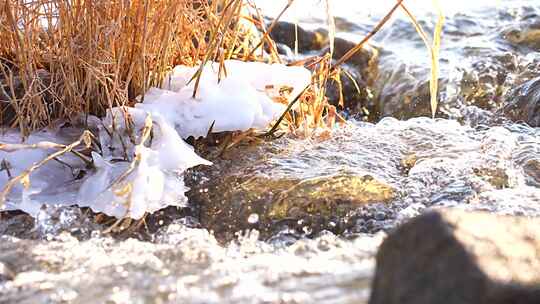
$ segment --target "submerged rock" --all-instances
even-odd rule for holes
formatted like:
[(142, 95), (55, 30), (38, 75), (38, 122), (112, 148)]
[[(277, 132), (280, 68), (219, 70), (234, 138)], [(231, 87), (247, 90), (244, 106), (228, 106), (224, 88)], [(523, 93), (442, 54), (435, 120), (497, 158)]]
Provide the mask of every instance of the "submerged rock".
[(381, 246), (377, 256), (377, 266), (370, 303), (375, 304), (382, 303), (386, 304), (459, 303), (510, 303), (531, 304), (540, 302), (540, 255), (540, 221), (517, 217), (504, 217), (482, 213), (468, 213), (461, 211), (440, 210), (422, 215), (403, 225), (388, 237)]
[(526, 123), (533, 127), (540, 127), (540, 76), (522, 84), (513, 90), (512, 90), (507, 98), (508, 102), (501, 111), (507, 117), (514, 121), (521, 121)]
[(344, 175), (325, 176), (308, 179), (298, 182), (295, 185), (279, 194), (276, 202), (271, 208), (269, 215), (275, 218), (282, 219), (290, 216), (294, 216), (298, 213), (318, 214), (328, 216), (332, 215), (339, 216), (344, 216), (351, 206), (360, 206), (365, 204), (381, 202), (390, 202), (395, 196), (395, 190), (390, 186), (383, 182), (379, 181), (370, 175), (359, 176), (343, 174)]
[(227, 176), (210, 183), (203, 183), (203, 187), (196, 187), (191, 193), (191, 198), (201, 204), (201, 222), (203, 226), (214, 231), (219, 238), (229, 239), (238, 231), (255, 228), (262, 232), (264, 238), (277, 233), (279, 229), (287, 227), (297, 231), (301, 234), (312, 235), (324, 230), (342, 233), (347, 227), (347, 220), (350, 214), (360, 207), (377, 203), (390, 203), (396, 196), (396, 190), (385, 182), (370, 175), (341, 174), (316, 176), (312, 178), (304, 178), (295, 175), (279, 176), (255, 173), (243, 176), (237, 172), (231, 176)]
[[(537, 22), (528, 22), (512, 26), (502, 31), (502, 35), (504, 39), (505, 39), (513, 45), (516, 46), (529, 48), (535, 50), (540, 50), (540, 22), (536, 21)], [(539, 16), (537, 15), (534, 19), (538, 20)]]

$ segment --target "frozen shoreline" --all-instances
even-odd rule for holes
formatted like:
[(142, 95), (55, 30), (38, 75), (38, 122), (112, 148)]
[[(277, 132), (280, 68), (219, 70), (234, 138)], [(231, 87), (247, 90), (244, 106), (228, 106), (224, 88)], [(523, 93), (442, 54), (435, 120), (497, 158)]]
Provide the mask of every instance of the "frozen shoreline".
[[(287, 88), (290, 97), (299, 94), (311, 81), (311, 73), (303, 67), (290, 67), (280, 64), (270, 64), (226, 60), (221, 71), (218, 63), (209, 63), (204, 67), (195, 98), (192, 97), (195, 81), (189, 82), (199, 67), (177, 66), (167, 78), (162, 88), (151, 88), (134, 108), (124, 107), (110, 109), (103, 120), (91, 116), (90, 128), (96, 130), (101, 153), (95, 151), (91, 153), (93, 168), (88, 168), (86, 163), (72, 154), (67, 153), (50, 161), (30, 175), (29, 188), (17, 184), (7, 198), (7, 202), (0, 210), (22, 210), (36, 217), (43, 205), (77, 205), (120, 218), (127, 217), (139, 219), (147, 212), (151, 213), (168, 206), (186, 206), (187, 200), (184, 194), (188, 190), (183, 181), (183, 174), (186, 169), (199, 165), (211, 165), (211, 163), (196, 155), (192, 147), (181, 138), (205, 136), (213, 124), (212, 131), (217, 132), (256, 129), (263, 130), (286, 109), (286, 105), (278, 102), (282, 88)], [(0, 151), (0, 156), (7, 169), (0, 177), (0, 184), (6, 185), (10, 179), (53, 153), (56, 149), (32, 149), (26, 147), (15, 151)], [(70, 144), (84, 129), (70, 126), (36, 132), (30, 135), (25, 144), (44, 142)], [(21, 136), (16, 130), (9, 130), (0, 137), (0, 142), (10, 144), (21, 144)]]

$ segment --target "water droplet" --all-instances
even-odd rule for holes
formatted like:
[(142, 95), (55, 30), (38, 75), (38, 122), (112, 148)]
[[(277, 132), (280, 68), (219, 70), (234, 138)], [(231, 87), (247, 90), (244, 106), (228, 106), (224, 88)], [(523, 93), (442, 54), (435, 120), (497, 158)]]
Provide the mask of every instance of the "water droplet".
[(253, 224), (257, 223), (259, 220), (259, 215), (255, 213), (253, 213), (249, 215), (248, 219), (248, 223)]

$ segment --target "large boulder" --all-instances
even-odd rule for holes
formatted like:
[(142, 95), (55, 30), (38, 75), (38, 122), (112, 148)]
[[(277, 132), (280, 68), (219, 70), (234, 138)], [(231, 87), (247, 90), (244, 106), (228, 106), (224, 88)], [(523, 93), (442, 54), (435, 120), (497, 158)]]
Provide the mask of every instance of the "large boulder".
[(517, 217), (504, 217), (486, 213), (443, 210), (426, 213), (403, 225), (388, 237), (381, 246), (377, 256), (377, 267), (370, 302), (372, 304), (412, 303), (416, 304), (431, 303), (445, 304), (458, 303), (492, 304), (515, 303), (525, 304), (540, 303), (540, 220)]

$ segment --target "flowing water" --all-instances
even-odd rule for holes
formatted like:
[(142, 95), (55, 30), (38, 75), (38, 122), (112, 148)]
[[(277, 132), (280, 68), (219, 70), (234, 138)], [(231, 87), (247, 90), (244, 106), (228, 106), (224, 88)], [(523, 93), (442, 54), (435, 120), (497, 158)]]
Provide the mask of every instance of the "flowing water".
[[(535, 1), (453, 1), (443, 7), (447, 17), (441, 53), (441, 107), (437, 119), (417, 117), (429, 114), (429, 100), (423, 91), (429, 70), (427, 53), (414, 30), (403, 16), (395, 17), (373, 41), (380, 54), (378, 76), (372, 87), (374, 109), (380, 121), (367, 122), (351, 119), (327, 140), (283, 138), (259, 145), (239, 146), (215, 162), (215, 166), (197, 171), (189, 177), (191, 208), (180, 210), (169, 208), (151, 217), (140, 231), (113, 237), (103, 232), (111, 224), (98, 224), (91, 212), (74, 207), (43, 210), (35, 220), (18, 213), (0, 214), (0, 303), (367, 303), (376, 250), (392, 228), (430, 208), (462, 208), (533, 217), (540, 216), (540, 128), (510, 121), (524, 119), (505, 114), (504, 105), (518, 101), (539, 99), (538, 87), (532, 83), (521, 90), (510, 91), (540, 74), (540, 35), (536, 36), (536, 24), (540, 24), (540, 5)], [(378, 1), (378, 5), (343, 0), (331, 2), (339, 36), (356, 42), (369, 30), (391, 5), (391, 1)], [(325, 27), (324, 1), (298, 0), (284, 17), (308, 29)], [(431, 32), (436, 17), (425, 8), (431, 1), (417, 1), (411, 9), (425, 28)], [(276, 15), (286, 1), (257, 1), (269, 15)], [(324, 208), (311, 202), (324, 202)]]

